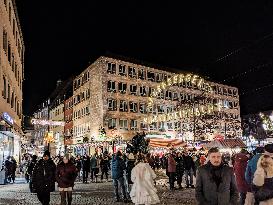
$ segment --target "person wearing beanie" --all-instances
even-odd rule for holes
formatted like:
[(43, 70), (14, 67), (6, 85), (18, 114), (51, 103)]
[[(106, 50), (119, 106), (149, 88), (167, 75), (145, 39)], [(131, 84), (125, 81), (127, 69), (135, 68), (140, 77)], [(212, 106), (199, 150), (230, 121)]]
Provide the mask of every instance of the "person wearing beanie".
[(264, 150), (265, 150), (264, 154), (270, 156), (272, 159), (273, 157), (273, 144), (267, 144), (266, 146), (265, 144)]
[(55, 178), (56, 166), (52, 159), (50, 157), (50, 153), (49, 151), (45, 151), (43, 155), (43, 158), (38, 161), (34, 167), (32, 175), (32, 191), (37, 194), (37, 196), (42, 205), (49, 205), (50, 199), (50, 192), (56, 191), (55, 190)]
[(58, 164), (56, 171), (56, 180), (58, 184), (59, 189), (61, 198), (61, 205), (71, 205), (72, 201), (72, 192), (77, 175), (77, 170), (76, 166), (72, 163), (70, 159), (69, 154), (66, 154), (63, 158), (62, 162)]

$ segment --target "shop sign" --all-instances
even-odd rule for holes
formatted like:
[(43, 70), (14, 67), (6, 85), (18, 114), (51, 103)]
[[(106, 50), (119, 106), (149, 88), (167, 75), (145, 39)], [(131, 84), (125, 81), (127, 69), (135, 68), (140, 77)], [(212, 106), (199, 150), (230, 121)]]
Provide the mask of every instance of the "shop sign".
[(8, 123), (12, 125), (13, 125), (14, 121), (13, 118), (10, 117), (8, 113), (4, 112), (3, 115), (3, 119)]

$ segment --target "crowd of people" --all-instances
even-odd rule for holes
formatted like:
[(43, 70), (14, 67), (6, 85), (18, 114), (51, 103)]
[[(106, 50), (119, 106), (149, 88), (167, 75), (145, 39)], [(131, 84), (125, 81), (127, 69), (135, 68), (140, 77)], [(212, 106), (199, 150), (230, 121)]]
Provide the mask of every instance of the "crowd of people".
[[(195, 188), (195, 197), (198, 205), (227, 205), (231, 204), (250, 205), (273, 205), (273, 144), (269, 144), (264, 147), (258, 147), (253, 154), (242, 148), (241, 152), (231, 156), (220, 153), (219, 148), (211, 148), (206, 154), (172, 150), (169, 154), (161, 155), (157, 154), (127, 153), (118, 152), (112, 155), (106, 152), (99, 155), (96, 153), (91, 156), (86, 155), (82, 156), (72, 157), (67, 154), (62, 157), (51, 157), (49, 152), (45, 151), (43, 156), (40, 160), (34, 154), (31, 159), (23, 162), (26, 166), (25, 171), (26, 179), (29, 184), (30, 191), (37, 194), (39, 201), (44, 205), (48, 205), (50, 201), (50, 192), (55, 191), (55, 182), (57, 182), (61, 200), (61, 205), (72, 205), (72, 193), (75, 182), (89, 183), (89, 178), (91, 183), (113, 181), (113, 188), (116, 201), (126, 203), (131, 201), (135, 204), (143, 204), (147, 205), (160, 203), (156, 187), (156, 173), (160, 170), (166, 170), (166, 174), (169, 178), (168, 183), (171, 191), (186, 188)], [(4, 163), (2, 169), (6, 171), (6, 180), (10, 183), (14, 182), (17, 163), (13, 157), (8, 157)], [(185, 187), (182, 185), (183, 177), (185, 182)], [(194, 184), (194, 177), (196, 177), (196, 183)]]

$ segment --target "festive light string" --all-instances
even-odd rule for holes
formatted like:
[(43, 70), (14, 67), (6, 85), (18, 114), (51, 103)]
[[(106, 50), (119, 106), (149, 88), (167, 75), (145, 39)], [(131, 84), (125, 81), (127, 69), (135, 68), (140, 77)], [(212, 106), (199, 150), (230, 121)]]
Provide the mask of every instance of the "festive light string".
[(269, 116), (262, 113), (260, 113), (260, 116), (262, 120), (264, 127), (265, 130), (268, 131), (273, 131), (273, 120), (272, 122)]
[(65, 122), (61, 121), (44, 120), (37, 119), (32, 119), (31, 122), (32, 124), (37, 125), (41, 125), (46, 126), (44, 125), (57, 126), (65, 126)]

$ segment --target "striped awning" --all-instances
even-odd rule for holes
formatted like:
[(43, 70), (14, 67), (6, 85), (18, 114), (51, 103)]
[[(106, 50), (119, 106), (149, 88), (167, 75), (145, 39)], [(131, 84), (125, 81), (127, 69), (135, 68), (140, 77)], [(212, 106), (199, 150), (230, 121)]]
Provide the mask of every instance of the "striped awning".
[(154, 147), (165, 147), (165, 148), (173, 146), (174, 148), (181, 147), (185, 146), (187, 144), (180, 139), (165, 139), (154, 138), (150, 139), (150, 141), (149, 146)]
[(245, 147), (246, 147), (246, 146), (242, 140), (238, 138), (234, 139), (227, 139), (219, 140), (215, 140), (204, 145), (204, 147), (211, 148), (211, 147), (228, 148)]

